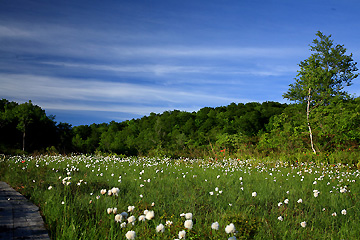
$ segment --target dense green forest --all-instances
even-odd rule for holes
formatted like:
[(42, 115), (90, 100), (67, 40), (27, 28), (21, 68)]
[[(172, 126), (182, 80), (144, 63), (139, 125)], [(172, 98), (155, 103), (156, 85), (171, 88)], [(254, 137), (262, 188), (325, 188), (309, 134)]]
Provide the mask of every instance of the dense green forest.
[(47, 116), (44, 110), (30, 101), (20, 104), (3, 99), (0, 102), (0, 152), (5, 153), (39, 152), (116, 154), (130, 156), (138, 155), (180, 157), (211, 157), (215, 159), (222, 157), (248, 158), (253, 157), (259, 158), (274, 157), (292, 160), (314, 160), (319, 159), (330, 162), (339, 161), (353, 163), (358, 163), (360, 138), (360, 98), (352, 96), (343, 90), (358, 76), (356, 64), (352, 58), (352, 54), (346, 56), (346, 50), (343, 45), (335, 45), (330, 37), (318, 32), (310, 48), (313, 53), (310, 57), (299, 64), (300, 69), (294, 83), (283, 96), (293, 103), (287, 104), (268, 102), (232, 103), (227, 106), (205, 107), (196, 112), (168, 111), (158, 114), (152, 113), (139, 119), (99, 124), (85, 125), (73, 127), (67, 123), (55, 123), (55, 116)]

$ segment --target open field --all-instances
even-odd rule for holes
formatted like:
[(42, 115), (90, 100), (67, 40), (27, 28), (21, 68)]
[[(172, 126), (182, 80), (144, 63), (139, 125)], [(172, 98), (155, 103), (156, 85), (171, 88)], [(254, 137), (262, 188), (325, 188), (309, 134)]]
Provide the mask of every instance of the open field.
[(163, 158), (123, 158), (79, 155), (59, 156), (28, 157), (22, 156), (7, 157), (0, 161), (0, 179), (7, 182), (34, 202), (40, 206), (52, 239), (134, 239), (178, 239), (183, 237), (189, 239), (357, 239), (360, 234), (359, 169), (346, 165), (317, 165), (310, 163), (296, 163), (292, 164), (277, 162), (260, 163), (252, 160), (225, 159), (221, 161), (181, 159), (175, 160)]

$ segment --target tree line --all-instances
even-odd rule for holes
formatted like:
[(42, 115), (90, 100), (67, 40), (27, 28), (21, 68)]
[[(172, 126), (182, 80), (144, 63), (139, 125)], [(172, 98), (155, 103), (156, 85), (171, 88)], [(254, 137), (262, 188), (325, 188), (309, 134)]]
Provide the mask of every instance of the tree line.
[(353, 60), (352, 54), (347, 55), (343, 45), (334, 44), (331, 37), (318, 32), (310, 48), (312, 52), (311, 56), (299, 64), (300, 69), (294, 83), (283, 96), (292, 103), (286, 104), (277, 102), (249, 103), (232, 103), (227, 106), (205, 107), (196, 112), (186, 112), (177, 110), (164, 112), (160, 114), (152, 113), (141, 118), (118, 122), (75, 126), (65, 123), (56, 124), (54, 116), (47, 116), (39, 106), (33, 105), (31, 101), (20, 104), (3, 99), (0, 103), (0, 152), (7, 152), (25, 151), (29, 152), (40, 151), (92, 153), (115, 154), (130, 156), (136, 155), (180, 157), (245, 157), (285, 156), (299, 159), (305, 156), (320, 156), (329, 161), (333, 158), (353, 159), (354, 162), (358, 156), (360, 139), (360, 98), (352, 96), (345, 91), (344, 87), (351, 85), (353, 80), (358, 76), (356, 64)]

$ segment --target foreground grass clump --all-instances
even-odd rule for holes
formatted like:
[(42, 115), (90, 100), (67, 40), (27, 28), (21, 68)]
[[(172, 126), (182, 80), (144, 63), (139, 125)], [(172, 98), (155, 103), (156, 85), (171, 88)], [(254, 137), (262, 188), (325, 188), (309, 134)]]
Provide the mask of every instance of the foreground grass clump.
[(34, 202), (40, 206), (52, 239), (221, 239), (357, 239), (360, 233), (359, 171), (348, 166), (339, 164), (332, 165), (304, 163), (294, 165), (278, 162), (263, 164), (251, 160), (225, 159), (221, 161), (207, 160), (143, 158), (122, 158), (78, 155), (74, 156), (59, 156), (30, 157), (22, 156), (6, 157), (0, 164), (0, 179), (7, 182)]

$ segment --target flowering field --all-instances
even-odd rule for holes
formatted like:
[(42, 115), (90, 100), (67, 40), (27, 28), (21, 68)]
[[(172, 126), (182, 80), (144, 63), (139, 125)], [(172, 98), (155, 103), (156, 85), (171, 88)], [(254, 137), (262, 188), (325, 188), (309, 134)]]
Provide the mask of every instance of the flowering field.
[(345, 165), (317, 165), (309, 163), (290, 164), (277, 162), (263, 164), (252, 160), (225, 159), (221, 161), (206, 160), (143, 158), (122, 158), (78, 155), (68, 156), (8, 157), (0, 160), (0, 179), (7, 182), (40, 206), (52, 239), (250, 239), (358, 239), (360, 232), (360, 187), (358, 183), (360, 174), (359, 170)]

